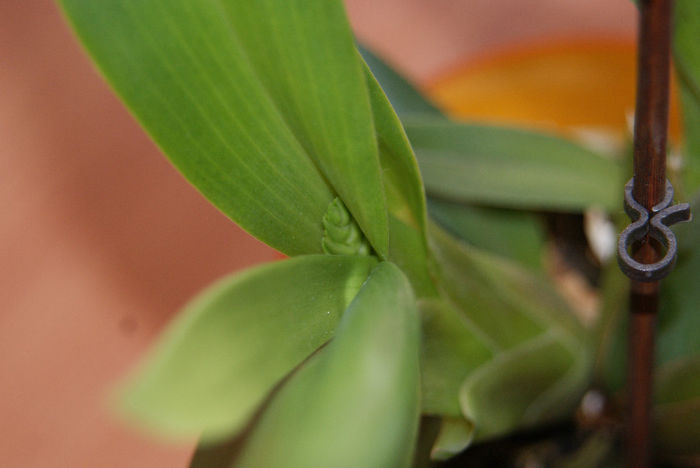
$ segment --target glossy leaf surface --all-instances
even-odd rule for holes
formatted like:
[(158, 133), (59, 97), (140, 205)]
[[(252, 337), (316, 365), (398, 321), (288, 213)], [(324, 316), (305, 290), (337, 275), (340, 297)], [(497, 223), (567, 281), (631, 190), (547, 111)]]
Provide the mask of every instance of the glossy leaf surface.
[(340, 1), (317, 1), (115, 0), (62, 0), (62, 4), (74, 28), (108, 80), (173, 163), (216, 206), (256, 237), (287, 254), (320, 253), (321, 217), (337, 191), (377, 251), (385, 255), (388, 248), (387, 219), (368, 94), (363, 72)]
[(415, 299), (407, 280), (397, 267), (389, 263), (382, 263), (376, 267), (344, 315), (333, 340), (301, 368), (276, 395), (253, 431), (236, 467), (257, 468), (275, 467), (304, 468), (350, 467), (387, 468), (408, 466), (416, 433), (420, 407), (419, 390), (419, 327)]
[(149, 427), (174, 436), (196, 436), (203, 431), (206, 440), (218, 439), (235, 432), (244, 424), (268, 393), (282, 378), (331, 337), (343, 311), (352, 300), (376, 262), (372, 257), (319, 256), (300, 257), (262, 266), (223, 279), (204, 292), (185, 308), (179, 317), (164, 335), (152, 354), (125, 390), (122, 404), (127, 413)]
[(567, 140), (555, 136), (511, 128), (446, 122), (442, 120), (421, 119), (404, 122), (407, 133), (417, 155), (427, 193), (457, 201), (514, 208), (579, 211), (591, 206), (597, 206), (610, 210), (619, 210), (620, 201), (619, 188), (622, 177), (619, 165)]

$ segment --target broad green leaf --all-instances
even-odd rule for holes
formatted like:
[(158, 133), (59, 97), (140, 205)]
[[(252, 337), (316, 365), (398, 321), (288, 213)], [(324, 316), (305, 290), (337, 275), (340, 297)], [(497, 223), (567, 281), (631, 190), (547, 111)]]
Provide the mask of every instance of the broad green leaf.
[(361, 60), (357, 54), (354, 41), (341, 0), (226, 0), (221, 3), (234, 30), (264, 84), (297, 137), (330, 182), (379, 254), (385, 256), (388, 249), (388, 224), (370, 104)]
[(111, 84), (174, 164), (214, 204), (253, 235), (287, 254), (321, 253), (321, 219), (335, 192), (339, 193), (380, 255), (387, 251), (387, 221), (368, 96), (362, 70), (340, 2), (319, 0), (313, 2), (206, 0), (192, 2), (185, 0), (60, 0), (65, 11), (81, 39)]
[(433, 198), (429, 202), (431, 217), (444, 228), (464, 241), (476, 247), (513, 260), (535, 270), (541, 270), (545, 236), (543, 226), (534, 214), (521, 211), (487, 208), (467, 205)]
[(425, 414), (462, 417), (458, 397), (460, 387), (464, 379), (478, 367), (493, 358), (496, 349), (489, 346), (489, 339), (462, 314), (457, 311), (445, 301), (430, 299), (419, 302), (422, 321), (423, 338), (421, 362), (422, 392), (422, 410)]
[(425, 97), (405, 78), (398, 73), (366, 48), (359, 46), (359, 50), (372, 73), (380, 84), (387, 96), (393, 107), (399, 115), (414, 114), (425, 114), (437, 117), (443, 116), (441, 111)]
[(696, 0), (679, 0), (675, 3), (674, 54), (674, 63), (679, 83), (684, 125), (685, 185), (686, 190), (689, 194), (700, 188), (700, 42), (699, 38), (700, 24), (700, 3)]
[(262, 266), (225, 278), (211, 287), (190, 303), (164, 335), (152, 354), (126, 388), (121, 403), (128, 414), (148, 427), (173, 436), (196, 436), (203, 431), (205, 440), (216, 440), (235, 432), (245, 423), (273, 387), (296, 366), (332, 336), (341, 314), (359, 290), (376, 261), (371, 257), (318, 256), (301, 257)]
[(513, 208), (579, 211), (591, 206), (598, 206), (610, 210), (619, 210), (622, 174), (618, 164), (563, 138), (540, 133), (503, 127), (447, 122), (443, 120), (420, 119), (405, 122), (406, 131), (416, 153), (428, 194), (463, 202)]
[(462, 417), (454, 418), (447, 417), (442, 419), (440, 431), (431, 452), (431, 458), (434, 460), (446, 460), (458, 454), (467, 448), (470, 444), (474, 435), (474, 425)]
[(407, 467), (410, 463), (419, 415), (419, 326), (415, 300), (408, 281), (395, 265), (385, 262), (376, 267), (344, 315), (331, 343), (312, 358), (292, 377), (274, 398), (253, 431), (235, 467), (341, 468), (346, 467), (380, 468)]
[[(475, 440), (501, 435), (520, 427), (525, 427), (561, 417), (573, 408), (587, 385), (590, 371), (591, 351), (587, 343), (587, 334), (563, 301), (544, 279), (513, 264), (458, 242), (435, 227), (431, 231), (431, 244), (440, 268), (440, 282), (445, 296), (464, 314), (474, 337), (490, 350), (493, 357), (468, 373), (461, 386), (459, 397), (462, 414), (475, 426)], [(509, 394), (519, 388), (522, 392), (516, 396)]]
[(667, 457), (698, 457), (700, 453), (700, 355), (694, 357), (677, 361), (666, 366), (659, 371), (655, 383), (655, 394), (656, 404), (653, 411), (655, 423), (655, 432), (656, 440), (659, 450)]

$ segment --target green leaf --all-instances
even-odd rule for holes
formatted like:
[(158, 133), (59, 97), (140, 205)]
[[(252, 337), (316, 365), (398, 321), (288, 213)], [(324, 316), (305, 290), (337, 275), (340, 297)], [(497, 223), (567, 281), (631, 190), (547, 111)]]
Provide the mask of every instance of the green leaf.
[(388, 223), (370, 104), (361, 61), (356, 52), (354, 41), (341, 0), (226, 0), (222, 3), (238, 39), (245, 49), (259, 76), (297, 137), (330, 182), (358, 223), (377, 252), (384, 257), (388, 250)]
[(387, 252), (387, 220), (369, 100), (362, 70), (340, 1), (310, 1), (154, 0), (60, 0), (65, 11), (81, 39), (107, 79), (173, 163), (215, 205), (254, 236), (288, 254), (321, 253), (321, 219), (337, 191), (380, 255)]
[(475, 440), (502, 435), (517, 428), (530, 426), (566, 415), (575, 405), (588, 384), (592, 353), (587, 341), (587, 333), (563, 301), (544, 279), (513, 264), (458, 242), (439, 229), (431, 229), (431, 244), (440, 268), (440, 281), (444, 297), (455, 305), (468, 323), (474, 339), (478, 339), (494, 356), (468, 373), (461, 386), (459, 397), (462, 414), (475, 426)]
[(497, 355), (495, 359), (477, 370), (464, 381), (460, 393), (460, 403), (465, 417), (476, 422), (477, 436), (481, 439), (505, 434), (517, 427), (528, 427), (539, 423), (552, 421), (573, 409), (582, 395), (585, 373), (577, 363), (576, 353), (581, 352), (553, 333), (545, 333), (525, 343)]
[(333, 340), (298, 371), (274, 398), (250, 436), (237, 467), (341, 468), (346, 467), (380, 468), (405, 467), (409, 465), (419, 417), (419, 326), (415, 300), (408, 281), (396, 266), (385, 262), (376, 267), (344, 315)]
[(684, 129), (684, 149), (685, 163), (684, 180), (688, 195), (700, 188), (700, 42), (697, 37), (700, 29), (700, 3), (696, 0), (679, 0), (675, 3), (674, 45), (674, 64), (679, 83)]
[(389, 248), (389, 259), (401, 267), (411, 281), (416, 293), (420, 297), (434, 295), (434, 287), (428, 274), (427, 261), (427, 242), (425, 234), (426, 208), (423, 185), (416, 160), (402, 126), (381, 88), (369, 70), (365, 68), (377, 135), (380, 160), (389, 216), (390, 243)]
[(442, 119), (405, 121), (405, 128), (416, 153), (428, 194), (462, 202), (514, 208), (580, 211), (591, 206), (598, 206), (610, 210), (619, 210), (622, 173), (619, 165), (567, 140), (555, 136), (511, 128), (446, 122)]
[(377, 135), (377, 140), (384, 184), (389, 212), (397, 218), (423, 235), (425, 231), (426, 207), (424, 191), (419, 168), (412, 149), (402, 125), (390, 103), (379, 84), (369, 69), (365, 67), (366, 76)]
[(458, 399), (459, 390), (464, 379), (478, 367), (493, 358), (495, 350), (488, 345), (488, 337), (483, 336), (483, 332), (466, 317), (443, 300), (424, 300), (419, 303), (422, 320), (423, 339), (421, 360), (422, 392), (422, 409), (425, 414), (462, 417)]
[(225, 278), (211, 287), (190, 303), (164, 335), (152, 354), (126, 388), (121, 403), (128, 414), (148, 427), (176, 437), (197, 436), (202, 430), (206, 441), (219, 439), (240, 429), (274, 386), (297, 365), (332, 336), (341, 314), (353, 298), (376, 262), (372, 257), (318, 256), (301, 257), (262, 266)]
[(536, 271), (541, 269), (545, 237), (543, 227), (534, 214), (521, 211), (497, 209), (472, 206), (432, 198), (429, 203), (431, 217), (435, 220), (444, 228), (464, 241), (476, 247), (513, 260)]
[(438, 117), (442, 116), (441, 111), (415, 88), (409, 81), (398, 73), (365, 47), (360, 46), (358, 48), (366, 63), (386, 94), (393, 107), (399, 115), (414, 114), (426, 114), (434, 117)]

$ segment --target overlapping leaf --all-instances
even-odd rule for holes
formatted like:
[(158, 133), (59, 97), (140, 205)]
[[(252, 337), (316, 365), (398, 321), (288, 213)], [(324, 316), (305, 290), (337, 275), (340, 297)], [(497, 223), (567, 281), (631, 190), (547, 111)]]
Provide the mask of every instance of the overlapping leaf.
[(382, 89), (370, 71), (366, 69), (367, 80), (375, 123), (384, 186), (388, 208), (390, 240), (389, 247), (389, 258), (398, 265), (409, 277), (419, 297), (434, 295), (434, 288), (427, 272), (427, 244), (425, 234), (426, 212), (425, 197), (421, 178), (416, 160), (402, 126)]
[(420, 407), (419, 390), (419, 326), (415, 300), (408, 281), (396, 266), (385, 262), (376, 267), (344, 315), (333, 340), (298, 371), (274, 398), (253, 431), (235, 466), (239, 468), (287, 467), (292, 468), (362, 467), (377, 468), (408, 467), (416, 434)]
[(568, 140), (539, 132), (467, 123), (450, 123), (433, 104), (424, 97), (404, 78), (368, 51), (363, 50), (364, 57), (405, 123), (407, 133), (419, 160), (428, 195), (446, 197), (463, 202), (528, 209), (581, 210), (593, 205), (615, 210), (619, 209), (619, 185), (622, 179), (618, 165)]
[(269, 392), (283, 377), (332, 336), (342, 313), (354, 297), (376, 262), (372, 257), (319, 256), (300, 257), (259, 267), (221, 280), (195, 299), (184, 311), (163, 337), (150, 358), (127, 388), (123, 398), (123, 405), (127, 412), (147, 426), (167, 434), (178, 436), (196, 436), (203, 431), (206, 440), (214, 440), (233, 433), (242, 426)]
[(428, 100), (407, 80), (366, 48), (359, 47), (361, 54), (377, 80), (381, 85), (396, 112), (400, 115), (429, 115), (435, 117), (442, 117), (442, 112), (433, 104)]
[(370, 105), (361, 61), (357, 55), (353, 37), (346, 19), (343, 2), (335, 0), (226, 0), (221, 2), (238, 40), (243, 46), (259, 77), (304, 148), (324, 173), (378, 253), (385, 256), (388, 250), (388, 224)]
[(169, 158), (198, 189), (219, 208), (256, 237), (287, 254), (320, 253), (321, 219), (335, 192), (340, 195), (379, 254), (387, 254), (388, 225), (378, 157), (365, 78), (340, 1), (167, 0), (61, 0), (66, 13), (100, 69)]
[(422, 411), (427, 414), (454, 417), (461, 417), (461, 412), (458, 399), (459, 390), (463, 380), (473, 371), (494, 357), (495, 349), (489, 345), (488, 338), (466, 315), (461, 313), (448, 303), (440, 300), (431, 299), (420, 302), (423, 336), (421, 365), (422, 369)]
[[(467, 322), (458, 328), (454, 318), (450, 319), (453, 330), (461, 330), (459, 340), (444, 339), (440, 346), (453, 348), (448, 353), (460, 356), (459, 347), (464, 348), (468, 342), (480, 341), (483, 363), (470, 369), (464, 368), (460, 381), (459, 401), (462, 414), (475, 425), (475, 439), (487, 438), (565, 415), (576, 403), (587, 383), (590, 369), (590, 352), (587, 348), (584, 330), (562, 301), (545, 281), (509, 263), (459, 243), (445, 233), (436, 229), (431, 231), (433, 248), (442, 268), (440, 278), (445, 296), (464, 314), (462, 320)], [(458, 376), (452, 370), (441, 375), (437, 366), (430, 372), (424, 370), (424, 381), (428, 375), (435, 383), (424, 382), (424, 386), (454, 386)], [(517, 389), (521, 389), (517, 395), (510, 394)]]

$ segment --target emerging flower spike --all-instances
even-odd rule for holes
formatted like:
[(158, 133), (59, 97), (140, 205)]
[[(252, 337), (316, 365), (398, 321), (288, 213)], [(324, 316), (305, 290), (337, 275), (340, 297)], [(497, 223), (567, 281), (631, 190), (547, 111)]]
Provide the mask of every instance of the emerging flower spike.
[(332, 255), (370, 255), (371, 249), (367, 240), (357, 224), (348, 211), (343, 203), (339, 198), (335, 198), (329, 205), (323, 218), (324, 234), (322, 241), (322, 246), (324, 253)]

